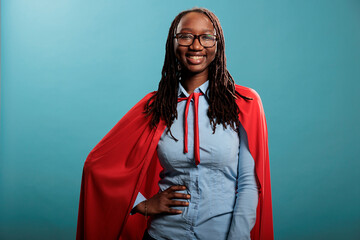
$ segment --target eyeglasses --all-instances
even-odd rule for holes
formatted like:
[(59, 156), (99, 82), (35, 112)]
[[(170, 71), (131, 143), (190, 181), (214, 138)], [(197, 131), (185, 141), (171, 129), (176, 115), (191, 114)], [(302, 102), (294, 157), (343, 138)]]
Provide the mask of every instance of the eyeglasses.
[(192, 45), (195, 39), (199, 39), (200, 44), (204, 47), (206, 48), (213, 47), (215, 44), (218, 38), (217, 35), (206, 34), (194, 35), (190, 33), (178, 33), (173, 37), (177, 39), (179, 45), (184, 46), (188, 46)]

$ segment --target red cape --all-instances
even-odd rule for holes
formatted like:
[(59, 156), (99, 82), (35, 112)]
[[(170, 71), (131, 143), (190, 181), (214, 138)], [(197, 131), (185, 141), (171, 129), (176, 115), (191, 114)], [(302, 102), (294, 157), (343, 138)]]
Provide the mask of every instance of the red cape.
[[(158, 192), (159, 173), (162, 169), (158, 159), (156, 148), (159, 140), (166, 126), (162, 120), (156, 128), (150, 129), (149, 125), (150, 117), (145, 118), (143, 113), (146, 102), (155, 92), (147, 95), (132, 108), (105, 136), (88, 155), (84, 165), (82, 178), (76, 240), (87, 239), (113, 239), (132, 240), (141, 239), (146, 228), (146, 222), (144, 216), (139, 214), (129, 215), (139, 191), (148, 199)], [(236, 84), (236, 91), (245, 96), (253, 98), (253, 100), (245, 100), (239, 97), (236, 101), (240, 110), (239, 119), (247, 133), (250, 152), (255, 162), (255, 168), (259, 192), (256, 222), (251, 232), (251, 240), (273, 240), (273, 228), (271, 194), (270, 173), (267, 128), (263, 107), (259, 95), (253, 90)]]

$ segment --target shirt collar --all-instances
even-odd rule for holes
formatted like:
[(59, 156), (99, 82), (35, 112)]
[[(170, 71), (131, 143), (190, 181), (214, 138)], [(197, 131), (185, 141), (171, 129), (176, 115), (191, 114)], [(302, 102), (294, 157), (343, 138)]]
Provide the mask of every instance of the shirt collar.
[[(207, 98), (209, 93), (205, 94), (209, 86), (209, 80), (208, 80), (205, 82), (200, 86), (193, 91), (196, 92), (202, 92)], [(178, 93), (178, 97), (189, 97), (189, 95), (188, 93), (182, 85), (180, 80), (179, 82)]]

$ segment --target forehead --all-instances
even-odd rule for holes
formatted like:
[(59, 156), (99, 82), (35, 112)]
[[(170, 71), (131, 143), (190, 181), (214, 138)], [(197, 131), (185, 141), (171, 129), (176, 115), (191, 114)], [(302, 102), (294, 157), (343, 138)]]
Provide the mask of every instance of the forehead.
[(179, 32), (183, 30), (187, 30), (195, 32), (212, 32), (214, 31), (214, 27), (211, 21), (204, 13), (194, 12), (190, 12), (183, 16), (180, 21), (177, 27), (177, 32)]

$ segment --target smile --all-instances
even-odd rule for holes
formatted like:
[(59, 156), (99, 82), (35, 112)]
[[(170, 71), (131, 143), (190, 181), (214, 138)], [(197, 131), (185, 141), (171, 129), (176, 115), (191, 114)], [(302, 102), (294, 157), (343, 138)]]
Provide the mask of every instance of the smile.
[(205, 56), (188, 56), (189, 58), (194, 59), (201, 59)]
[(205, 62), (206, 56), (207, 55), (200, 55), (202, 56), (194, 55), (187, 55), (186, 57), (188, 64), (195, 65), (203, 64)]

